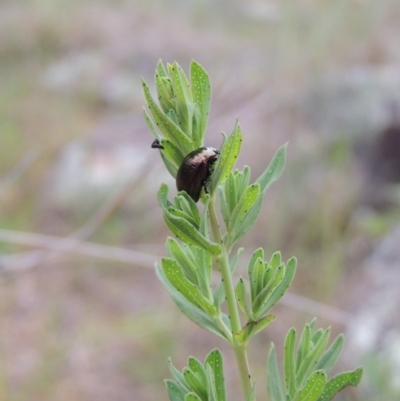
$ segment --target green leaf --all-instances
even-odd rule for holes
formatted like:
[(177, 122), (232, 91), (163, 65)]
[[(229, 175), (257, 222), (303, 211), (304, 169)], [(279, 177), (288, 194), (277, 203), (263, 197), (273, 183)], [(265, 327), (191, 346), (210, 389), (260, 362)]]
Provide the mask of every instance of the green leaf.
[(207, 386), (208, 400), (206, 401), (218, 401), (217, 398), (215, 384), (215, 380), (214, 373), (211, 366), (209, 364), (205, 364), (207, 379)]
[(247, 214), (254, 204), (258, 198), (260, 194), (260, 188), (258, 184), (253, 184), (246, 188), (246, 189), (230, 216), (229, 227), (232, 233), (236, 233), (238, 229), (244, 220)]
[(175, 197), (175, 202), (178, 202), (179, 204), (180, 209), (190, 216), (192, 216), (195, 222), (195, 226), (199, 228), (200, 222), (200, 216), (199, 211), (193, 199), (184, 191), (180, 191)]
[(355, 370), (350, 372), (344, 372), (339, 374), (335, 376), (327, 382), (321, 395), (318, 399), (318, 401), (328, 401), (332, 399), (337, 393), (347, 386), (356, 386), (360, 383), (362, 376), (363, 371), (361, 367)]
[(160, 142), (164, 149), (160, 150), (170, 162), (171, 161), (178, 170), (184, 158), (184, 156), (181, 151), (174, 143), (169, 140), (162, 139)]
[(168, 76), (160, 59), (156, 68), (155, 77), (155, 82), (159, 101), (162, 108), (165, 113), (168, 113), (168, 111), (175, 108), (174, 101), (173, 102), (174, 96), (172, 82)]
[(291, 328), (286, 336), (285, 343), (284, 361), (285, 377), (287, 392), (291, 399), (293, 399), (295, 395), (297, 390), (296, 385), (296, 371), (295, 366), (296, 368), (295, 352), (296, 332), (294, 328)]
[(190, 138), (192, 137), (192, 122), (194, 110), (194, 106), (192, 98), (192, 95), (188, 80), (186, 76), (180, 66), (175, 62), (172, 66), (168, 64), (169, 73), (171, 77), (175, 98), (175, 109), (178, 119), (179, 125), (184, 133)]
[(156, 264), (156, 272), (157, 276), (160, 280), (178, 307), (190, 320), (209, 331), (214, 333), (221, 337), (221, 338), (226, 339), (224, 332), (219, 328), (210, 316), (187, 300), (169, 281), (160, 265)]
[(197, 394), (192, 392), (193, 393), (188, 393), (185, 397), (185, 401), (202, 401), (202, 400)]
[(267, 386), (268, 394), (270, 398), (270, 401), (286, 401), (286, 396), (282, 388), (281, 380), (278, 368), (276, 354), (274, 345), (272, 342), (270, 349), (268, 357), (267, 368)]
[(198, 126), (198, 130), (194, 130), (192, 138), (196, 148), (201, 147), (203, 142), (202, 141), (207, 127), (209, 115), (211, 99), (211, 86), (208, 74), (202, 66), (195, 61), (192, 61), (190, 67), (190, 73), (191, 87), (193, 96), (193, 100), (197, 106), (200, 116), (200, 122)]
[(296, 368), (297, 373), (300, 367), (301, 363), (305, 357), (309, 353), (311, 345), (312, 345), (311, 340), (311, 328), (309, 324), (306, 324), (303, 330), (301, 338), (298, 347), (297, 355)]
[(188, 359), (188, 365), (192, 372), (197, 375), (199, 379), (203, 384), (205, 387), (206, 385), (206, 373), (204, 368), (201, 362), (195, 358), (191, 356)]
[(183, 376), (186, 383), (191, 390), (203, 399), (207, 397), (207, 389), (205, 386), (205, 382), (202, 382), (198, 376), (188, 368), (187, 367), (183, 369)]
[(264, 317), (256, 321), (249, 321), (243, 328), (236, 336), (237, 340), (246, 344), (247, 344), (250, 339), (251, 338), (260, 332), (266, 327), (273, 321), (275, 320), (275, 316), (271, 315)]
[(268, 189), (271, 184), (279, 178), (283, 171), (285, 165), (286, 151), (287, 143), (286, 145), (281, 146), (275, 154), (269, 165), (265, 171), (256, 181), (260, 186), (262, 194)]
[(282, 264), (282, 261), (281, 252), (277, 251), (272, 255), (270, 259), (269, 265), (273, 270)]
[(215, 316), (217, 312), (215, 306), (206, 299), (202, 295), (198, 287), (187, 279), (180, 268), (178, 264), (175, 260), (168, 258), (163, 258), (161, 261), (161, 265), (165, 275), (173, 287), (183, 295), (189, 302), (205, 311), (209, 316)]
[[(286, 144), (278, 149), (269, 165), (265, 171), (256, 181), (260, 186), (261, 193), (264, 194), (271, 184), (278, 179), (282, 172), (284, 168), (285, 162)], [(263, 200), (263, 196), (259, 196), (257, 200), (243, 221), (231, 243), (233, 244), (240, 240), (246, 232), (250, 230), (254, 225), (260, 212), (262, 205)]]
[(232, 133), (227, 139), (222, 146), (220, 152), (221, 152), (212, 175), (210, 184), (211, 190), (210, 192), (214, 192), (218, 185), (222, 183), (226, 180), (230, 173), (236, 161), (240, 151), (242, 140), (242, 134), (240, 126), (237, 121), (235, 127)]
[[(264, 305), (265, 305), (275, 289), (279, 287), (283, 280), (285, 275), (286, 270), (283, 264), (277, 268), (274, 272), (269, 282), (258, 294), (252, 304), (252, 311), (255, 318), (259, 318), (263, 315)], [(264, 274), (261, 278), (261, 282), (265, 281), (264, 280)]]
[(303, 387), (308, 377), (315, 369), (324, 351), (329, 339), (330, 333), (330, 329), (324, 331), (315, 345), (310, 351), (303, 359), (298, 370), (296, 379), (297, 387), (299, 388)]
[(238, 304), (241, 309), (245, 314), (248, 321), (249, 321), (253, 320), (252, 315), (247, 305), (246, 298), (246, 288), (242, 277), (240, 277), (235, 289), (236, 296), (238, 303)]
[(251, 390), (246, 399), (246, 401), (255, 401), (255, 395), (256, 385), (256, 381), (254, 381), (252, 386)]
[(168, 208), (167, 209), (167, 214), (174, 217), (183, 219), (183, 220), (188, 222), (189, 223), (197, 230), (199, 230), (199, 225), (198, 223), (192, 215), (187, 214), (181, 210), (178, 209), (172, 206)]
[(266, 302), (259, 311), (260, 314), (263, 315), (267, 313), (282, 297), (286, 292), (290, 285), (294, 277), (296, 269), (297, 262), (296, 258), (292, 258), (287, 262), (286, 269), (284, 278), (278, 287), (273, 291), (271, 295)]
[(319, 361), (316, 369), (323, 369), (327, 374), (331, 370), (338, 358), (343, 348), (344, 342), (344, 337), (341, 333), (334, 341), (331, 345), (325, 352)]
[(178, 243), (174, 238), (168, 237), (167, 242), (167, 249), (169, 256), (177, 262), (187, 278), (196, 285), (198, 285), (198, 279), (195, 265), (193, 264), (191, 260)]
[(212, 273), (212, 259), (210, 255), (201, 248), (193, 247), (191, 251), (194, 257), (197, 268), (196, 270), (199, 283), (199, 287), (202, 293), (209, 303), (213, 303), (213, 298), (211, 285)]
[(190, 138), (171, 120), (168, 117), (159, 107), (155, 102), (151, 96), (149, 88), (143, 79), (142, 82), (145, 97), (151, 114), (158, 127), (164, 136), (180, 148), (182, 153), (186, 154), (190, 153), (193, 149), (193, 144)]
[(260, 194), (253, 206), (246, 215), (238, 229), (237, 229), (234, 237), (230, 239), (231, 245), (233, 245), (241, 239), (254, 225), (256, 221), (262, 206), (263, 199), (263, 195)]
[(262, 259), (258, 258), (254, 264), (253, 269), (249, 270), (249, 279), (251, 298), (251, 299), (252, 304), (261, 290), (262, 288), (262, 284), (264, 269), (264, 263)]
[(172, 401), (184, 401), (185, 399), (185, 393), (182, 389), (178, 384), (171, 380), (165, 380), (164, 382), (166, 386), (169, 399)]
[(207, 356), (205, 360), (205, 365), (209, 365), (212, 369), (214, 378), (216, 399), (218, 401), (226, 401), (225, 379), (223, 369), (223, 361), (221, 353), (218, 349), (213, 349)]
[(174, 216), (170, 213), (163, 213), (164, 220), (169, 228), (182, 242), (199, 247), (210, 253), (214, 256), (219, 256), (222, 250), (219, 245), (208, 240), (197, 230), (195, 226), (183, 218)]
[(177, 383), (181, 388), (185, 392), (189, 392), (190, 390), (186, 383), (182, 374), (173, 364), (171, 358), (168, 358), (168, 364), (171, 374)]
[(322, 392), (324, 388), (327, 378), (326, 374), (321, 370), (316, 370), (310, 377), (305, 385), (301, 390), (295, 399), (295, 401), (316, 401)]
[(142, 113), (144, 117), (145, 121), (149, 128), (152, 133), (156, 139), (160, 141), (161, 139), (161, 138), (157, 131), (153, 121), (147, 111), (145, 107), (142, 108)]

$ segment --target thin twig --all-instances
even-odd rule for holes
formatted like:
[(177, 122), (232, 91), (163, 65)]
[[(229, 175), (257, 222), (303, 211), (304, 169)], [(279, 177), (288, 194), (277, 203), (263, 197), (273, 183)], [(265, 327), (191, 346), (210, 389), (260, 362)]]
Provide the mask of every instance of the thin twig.
[[(61, 251), (106, 259), (148, 268), (152, 268), (158, 256), (152, 254), (130, 250), (118, 247), (102, 245), (70, 238), (66, 238), (18, 231), (4, 230), (0, 230), (0, 241), (3, 242), (28, 246), (41, 247), (57, 252)], [(329, 305), (298, 295), (291, 293), (286, 293), (285, 297), (282, 298), (281, 303), (287, 307), (304, 312), (325, 318), (339, 324), (346, 325), (354, 316), (350, 313)], [(7, 271), (22, 270), (26, 269), (23, 261), (19, 260), (15, 265), (12, 263), (3, 267), (3, 271)], [(32, 263), (28, 261), (28, 269)]]

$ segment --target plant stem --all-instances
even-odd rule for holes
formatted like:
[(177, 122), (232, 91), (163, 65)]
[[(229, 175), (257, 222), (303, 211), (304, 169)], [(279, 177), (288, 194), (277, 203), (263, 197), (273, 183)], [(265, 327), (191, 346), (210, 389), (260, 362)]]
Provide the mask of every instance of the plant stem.
[(228, 254), (226, 248), (223, 243), (217, 216), (216, 213), (214, 203), (214, 198), (212, 198), (209, 204), (209, 208), (211, 228), (213, 233), (214, 241), (221, 245), (223, 250), (221, 255), (217, 259), (217, 263), (219, 264), (225, 292), (226, 299), (232, 332), (232, 340), (231, 345), (234, 350), (240, 375), (242, 387), (246, 399), (249, 394), (252, 386), (252, 382), (248, 363), (245, 345), (237, 342), (235, 335), (239, 333), (242, 329), (239, 314), (231, 272), (230, 270)]

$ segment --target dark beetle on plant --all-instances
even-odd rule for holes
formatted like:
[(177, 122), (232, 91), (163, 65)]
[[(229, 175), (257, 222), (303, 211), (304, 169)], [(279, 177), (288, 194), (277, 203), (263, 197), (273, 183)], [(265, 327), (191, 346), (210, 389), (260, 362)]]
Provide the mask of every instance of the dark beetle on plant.
[(196, 203), (199, 200), (202, 188), (208, 193), (207, 186), (208, 181), (212, 172), (211, 168), (217, 159), (220, 152), (216, 149), (211, 147), (203, 147), (193, 151), (186, 156), (178, 170), (176, 178), (176, 183), (178, 191), (184, 191), (188, 193)]
[[(196, 203), (200, 198), (202, 187), (208, 194), (207, 186), (212, 170), (212, 166), (218, 158), (220, 151), (211, 147), (202, 147), (189, 153), (182, 162), (178, 170), (176, 178), (176, 183), (178, 191), (184, 191), (188, 193)], [(154, 148), (163, 149), (163, 147), (158, 140), (155, 140), (150, 147)]]

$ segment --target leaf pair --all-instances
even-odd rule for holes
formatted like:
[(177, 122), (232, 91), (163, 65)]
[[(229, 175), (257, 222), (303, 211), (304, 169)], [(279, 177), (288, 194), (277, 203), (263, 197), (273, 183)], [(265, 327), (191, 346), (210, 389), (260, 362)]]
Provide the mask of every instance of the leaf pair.
[(250, 175), (250, 169), (247, 165), (243, 171), (235, 170), (228, 176), (221, 189), (221, 211), (227, 230), (227, 236), (226, 241), (229, 248), (237, 242), (253, 227), (261, 209), (264, 193), (275, 180), (279, 178), (284, 168), (285, 162), (286, 145), (283, 145), (275, 154), (268, 167), (262, 175), (257, 179), (255, 183), (249, 185)]
[(161, 155), (166, 166), (170, 173), (175, 177), (178, 169), (185, 156), (194, 150), (202, 146), (205, 132), (207, 127), (211, 98), (211, 90), (210, 81), (207, 73), (201, 65), (193, 60), (190, 66), (190, 82), (179, 65), (175, 62), (174, 64), (167, 64), (167, 70), (160, 60), (156, 68), (155, 79), (156, 87), (159, 104), (153, 99), (148, 86), (144, 80), (142, 80), (143, 89), (148, 108), (143, 109), (144, 118), (151, 131), (162, 147)]
[(278, 369), (275, 349), (272, 343), (268, 358), (268, 382), (267, 387), (271, 401), (327, 401), (333, 398), (340, 390), (349, 385), (356, 386), (361, 381), (362, 369), (357, 369), (351, 372), (343, 372), (328, 380), (327, 375), (333, 366), (342, 351), (344, 339), (343, 335), (339, 335), (327, 350), (326, 348), (330, 334), (330, 329), (324, 330), (320, 329), (314, 332), (315, 320), (305, 326), (296, 351), (296, 332), (294, 328), (290, 329), (285, 339), (284, 358), (285, 386), (283, 387)]
[(163, 216), (166, 223), (169, 228), (176, 237), (186, 244), (199, 247), (208, 253), (214, 256), (218, 256), (221, 252), (221, 246), (209, 240), (208, 236), (207, 217), (206, 209), (201, 220), (199, 214), (196, 204), (186, 192), (180, 192), (175, 198), (175, 204), (173, 204), (167, 199), (168, 189), (167, 185), (163, 184), (158, 193), (158, 200), (163, 212)]
[(258, 322), (279, 300), (285, 293), (292, 282), (296, 269), (297, 262), (295, 258), (291, 258), (286, 265), (282, 262), (280, 251), (273, 254), (269, 262), (264, 261), (264, 252), (262, 248), (258, 248), (253, 254), (250, 259), (248, 267), (248, 274), (250, 290), (250, 305), (248, 305), (247, 298), (246, 287), (243, 279), (241, 277), (236, 287), (236, 296), (240, 307), (245, 314), (249, 322)]
[(214, 349), (207, 355), (203, 364), (194, 357), (189, 357), (188, 362), (188, 366), (183, 369), (182, 373), (174, 367), (171, 360), (169, 360), (169, 368), (174, 380), (166, 380), (165, 382), (167, 389), (168, 395), (171, 401), (226, 401), (226, 393), (224, 380), (223, 363), (222, 355), (218, 349)]

